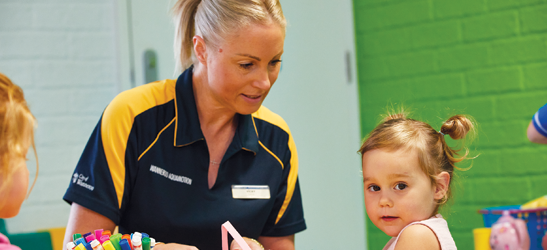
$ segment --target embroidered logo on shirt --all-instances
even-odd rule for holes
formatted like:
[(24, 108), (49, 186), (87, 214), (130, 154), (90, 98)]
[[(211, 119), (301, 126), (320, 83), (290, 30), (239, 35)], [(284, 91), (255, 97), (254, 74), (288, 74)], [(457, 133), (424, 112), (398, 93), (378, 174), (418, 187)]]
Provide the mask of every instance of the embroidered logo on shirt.
[(161, 168), (154, 165), (151, 165), (150, 170), (150, 172), (152, 172), (174, 181), (190, 185), (192, 184), (192, 179), (189, 178), (184, 176), (180, 176), (169, 172)]
[(95, 190), (94, 189), (94, 186), (90, 185), (86, 183), (89, 178), (90, 177), (87, 177), (82, 174), (74, 173), (72, 180), (73, 182), (74, 183), (91, 191)]

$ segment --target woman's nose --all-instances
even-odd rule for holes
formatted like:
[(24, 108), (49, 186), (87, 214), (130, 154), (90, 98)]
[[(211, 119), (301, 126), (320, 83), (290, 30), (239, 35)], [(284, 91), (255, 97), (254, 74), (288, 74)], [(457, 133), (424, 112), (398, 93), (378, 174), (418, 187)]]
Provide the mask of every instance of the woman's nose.
[(257, 74), (257, 78), (254, 80), (253, 84), (255, 87), (266, 91), (270, 89), (271, 87), (271, 82), (269, 76), (269, 72), (267, 71), (261, 71), (261, 72)]

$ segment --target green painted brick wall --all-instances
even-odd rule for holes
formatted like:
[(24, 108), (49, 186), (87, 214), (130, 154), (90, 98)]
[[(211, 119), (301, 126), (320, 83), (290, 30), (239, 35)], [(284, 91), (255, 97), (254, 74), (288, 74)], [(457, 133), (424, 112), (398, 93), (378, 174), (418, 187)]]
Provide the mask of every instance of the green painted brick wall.
[[(462, 113), (473, 115), (479, 125), (479, 136), (471, 145), (472, 152), (480, 154), (469, 171), (459, 172), (454, 184), (454, 198), (442, 211), (448, 222), (459, 249), (473, 249), (472, 229), (483, 226), (482, 216), (476, 211), (485, 207), (520, 204), (543, 195), (547, 194), (547, 146), (531, 144), (526, 137), (526, 128), (531, 118), (538, 108), (547, 102), (547, 0), (463, 0), (457, 1), (431, 0), (354, 0), (354, 8), (362, 135), (366, 135), (376, 126), (387, 107), (401, 105), (412, 109), (413, 117), (429, 122), (434, 128), (439, 128), (443, 121), (453, 114)], [(389, 238), (367, 220), (369, 249), (381, 249)]]

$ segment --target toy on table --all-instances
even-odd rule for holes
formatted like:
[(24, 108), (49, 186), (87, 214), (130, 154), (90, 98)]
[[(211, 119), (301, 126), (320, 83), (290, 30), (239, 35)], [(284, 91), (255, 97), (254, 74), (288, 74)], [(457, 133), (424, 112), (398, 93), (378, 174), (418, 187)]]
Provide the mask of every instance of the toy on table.
[(490, 243), (492, 250), (530, 250), (530, 239), (527, 228), (526, 223), (521, 219), (517, 219), (510, 216), (509, 211), (505, 210), (500, 218), (492, 226), (491, 230)]
[(79, 234), (73, 234), (73, 242), (66, 243), (66, 250), (149, 250), (153, 249), (156, 244), (155, 238), (150, 238), (148, 234), (136, 232), (130, 235), (128, 234), (123, 235), (118, 233), (113, 235), (109, 230), (98, 229), (93, 232), (87, 233), (83, 235)]

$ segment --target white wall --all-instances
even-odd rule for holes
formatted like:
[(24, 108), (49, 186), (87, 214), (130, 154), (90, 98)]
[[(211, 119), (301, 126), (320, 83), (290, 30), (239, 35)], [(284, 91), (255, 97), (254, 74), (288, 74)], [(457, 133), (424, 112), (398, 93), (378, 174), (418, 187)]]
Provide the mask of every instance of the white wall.
[[(41, 169), (36, 186), (17, 217), (8, 221), (8, 231), (23, 232), (66, 225), (69, 208), (62, 198), (83, 148), (103, 109), (119, 90), (128, 87), (128, 64), (120, 63), (116, 55), (127, 56), (127, 51), (117, 48), (116, 40), (127, 31), (115, 30), (125, 19), (119, 16), (125, 9), (117, 9), (116, 0), (0, 0), (0, 70), (23, 88), (39, 125), (36, 138)], [(336, 249), (339, 243), (347, 249), (365, 249), (364, 216), (359, 158), (355, 152), (359, 145), (356, 76), (349, 84), (346, 79), (344, 64), (344, 50), (353, 53), (353, 32), (351, 12), (351, 0), (317, 2), (310, 0), (283, 0), (282, 4), (289, 23), (282, 73), (265, 104), (271, 109), (283, 116), (290, 126), (299, 150), (300, 164), (300, 178), (308, 229), (297, 235), (297, 248), (302, 249)], [(28, 169), (34, 169), (32, 160)]]
[[(40, 165), (39, 178), (28, 200), (24, 202), (20, 213), (17, 217), (7, 220), (8, 229), (11, 233), (33, 231), (46, 228), (65, 227), (70, 207), (62, 199), (71, 177), (72, 172), (87, 141), (103, 110), (117, 92), (118, 77), (115, 46), (116, 37), (114, 27), (115, 6), (112, 0), (0, 0), (0, 70), (23, 88), (31, 109), (39, 122), (35, 137)], [(33, 154), (28, 154), (31, 159), (28, 163), (32, 179), (36, 168)]]

